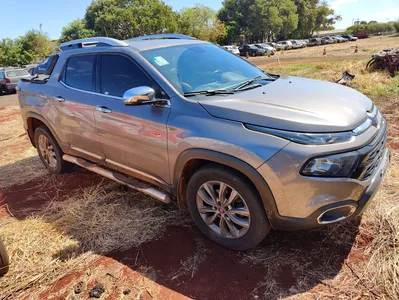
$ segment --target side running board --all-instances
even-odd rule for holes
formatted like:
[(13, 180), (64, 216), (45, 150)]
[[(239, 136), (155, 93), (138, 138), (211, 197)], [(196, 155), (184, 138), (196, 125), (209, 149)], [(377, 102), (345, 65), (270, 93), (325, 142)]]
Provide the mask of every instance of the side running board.
[(171, 201), (170, 197), (165, 193), (137, 180), (126, 176), (120, 173), (108, 170), (103, 168), (98, 165), (83, 159), (75, 157), (70, 155), (64, 154), (63, 157), (64, 160), (73, 163), (105, 177), (112, 180), (125, 185), (131, 188), (141, 192), (154, 198), (168, 205)]

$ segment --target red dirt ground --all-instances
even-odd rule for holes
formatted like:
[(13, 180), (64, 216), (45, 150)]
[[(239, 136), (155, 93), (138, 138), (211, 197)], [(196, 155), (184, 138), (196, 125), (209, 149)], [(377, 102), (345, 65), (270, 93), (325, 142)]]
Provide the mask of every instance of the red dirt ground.
[(43, 205), (52, 200), (61, 200), (65, 199), (79, 189), (95, 185), (101, 182), (103, 178), (91, 172), (80, 169), (78, 171), (73, 173), (56, 176), (48, 174), (48, 177), (36, 179), (20, 185), (16, 185), (6, 188), (0, 188), (0, 206), (6, 205), (9, 212), (11, 214), (17, 218), (23, 218), (39, 208)]

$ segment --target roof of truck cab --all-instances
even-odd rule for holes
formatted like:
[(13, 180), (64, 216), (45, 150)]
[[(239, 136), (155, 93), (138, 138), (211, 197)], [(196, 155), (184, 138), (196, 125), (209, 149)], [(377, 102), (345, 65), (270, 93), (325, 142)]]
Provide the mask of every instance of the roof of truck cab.
[(190, 44), (201, 44), (209, 43), (200, 40), (196, 40), (176, 39), (154, 39), (150, 40), (129, 40), (123, 41), (140, 51), (142, 51), (154, 49), (158, 48), (176, 46)]

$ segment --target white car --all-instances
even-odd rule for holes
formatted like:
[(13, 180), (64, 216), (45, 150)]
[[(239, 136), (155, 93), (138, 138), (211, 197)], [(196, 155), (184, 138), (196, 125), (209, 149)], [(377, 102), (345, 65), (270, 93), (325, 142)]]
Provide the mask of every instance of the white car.
[(266, 53), (271, 53), (271, 55), (274, 55), (277, 50), (272, 46), (266, 43), (260, 43), (262, 44), (258, 44), (254, 45), (265, 50)]
[(282, 49), (286, 50), (293, 49), (293, 45), (292, 45), (291, 41), (280, 41), (276, 44), (279, 45)]
[(240, 53), (238, 47), (233, 45), (227, 45), (225, 46), (221, 46), (225, 49), (234, 54), (239, 55), (240, 55)]

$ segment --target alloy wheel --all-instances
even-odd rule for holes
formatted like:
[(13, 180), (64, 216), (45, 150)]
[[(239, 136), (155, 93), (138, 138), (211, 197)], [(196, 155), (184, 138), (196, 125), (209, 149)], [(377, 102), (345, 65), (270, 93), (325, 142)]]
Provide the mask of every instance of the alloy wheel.
[(38, 147), (42, 157), (49, 167), (54, 168), (57, 166), (57, 162), (56, 153), (53, 146), (45, 135), (44, 136), (43, 134), (39, 136), (38, 141)]
[(201, 185), (197, 192), (196, 201), (198, 211), (203, 220), (207, 225), (211, 229), (219, 235), (225, 238), (230, 238), (234, 239), (242, 237), (248, 232), (250, 225), (250, 213), (246, 202), (236, 190), (230, 186), (220, 181), (208, 181)]

